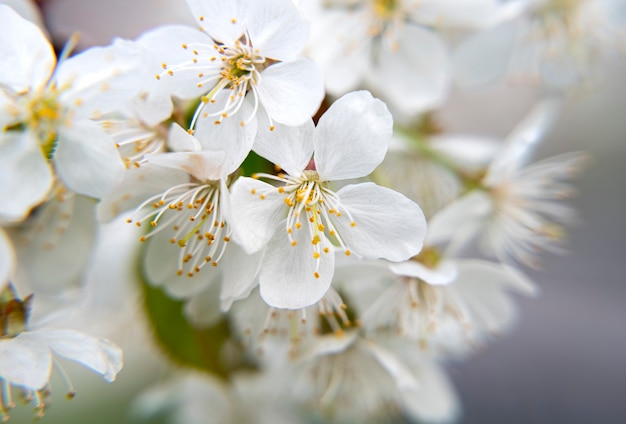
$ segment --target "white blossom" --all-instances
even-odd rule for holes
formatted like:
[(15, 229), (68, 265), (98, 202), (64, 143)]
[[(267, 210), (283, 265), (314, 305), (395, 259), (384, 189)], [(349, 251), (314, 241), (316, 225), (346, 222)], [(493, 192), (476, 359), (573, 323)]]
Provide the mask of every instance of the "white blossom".
[(33, 403), (39, 416), (43, 415), (46, 397), (49, 392), (48, 386), (53, 366), (57, 368), (68, 386), (68, 396), (74, 397), (74, 390), (65, 372), (54, 359), (56, 355), (79, 363), (99, 374), (107, 381), (113, 381), (122, 368), (122, 353), (119, 347), (105, 339), (98, 338), (73, 330), (65, 329), (37, 328), (36, 322), (31, 330), (29, 323), (31, 296), (23, 300), (17, 298), (12, 285), (5, 285), (0, 293), (0, 323), (2, 323), (0, 334), (0, 382), (3, 396), (0, 400), (0, 418), (8, 420), (8, 409), (14, 407), (11, 387), (21, 388)]
[(113, 144), (107, 135), (89, 119), (107, 112), (123, 101), (123, 96), (133, 92), (133, 78), (127, 73), (135, 67), (135, 49), (121, 41), (108, 48), (95, 48), (69, 59), (64, 59), (57, 65), (52, 47), (39, 28), (19, 16), (10, 8), (0, 5), (0, 54), (4, 59), (0, 65), (0, 125), (3, 129), (0, 140), (2, 179), (8, 183), (1, 185), (0, 195), (12, 200), (1, 205), (0, 216), (8, 220), (20, 220), (35, 206), (43, 200), (52, 186), (54, 175), (52, 166), (66, 185), (72, 190), (93, 197), (100, 197), (121, 177), (123, 166)]
[(494, 256), (505, 262), (512, 258), (529, 266), (536, 266), (536, 256), (539, 250), (557, 250), (565, 232), (563, 226), (574, 221), (574, 211), (562, 201), (573, 194), (569, 181), (580, 169), (587, 156), (579, 152), (566, 154), (543, 160), (529, 165), (525, 165), (528, 156), (534, 146), (543, 139), (545, 133), (554, 120), (558, 104), (550, 99), (537, 105), (509, 136), (488, 166), (485, 176), (481, 180), (481, 187), (456, 200), (434, 216), (430, 222), (428, 238), (430, 244), (452, 241), (454, 249), (460, 248), (467, 242), (478, 236), (481, 249), (490, 256)]
[[(266, 245), (266, 252), (259, 276), (261, 295), (268, 304), (280, 308), (298, 309), (316, 303), (329, 288), (334, 268), (334, 242), (349, 256), (352, 252), (367, 258), (383, 257), (395, 261), (401, 261), (419, 252), (426, 227), (423, 214), (417, 205), (399, 193), (370, 183), (347, 185), (335, 193), (328, 186), (329, 182), (367, 176), (382, 160), (386, 152), (392, 129), (391, 117), (384, 104), (365, 91), (347, 95), (335, 102), (322, 117), (315, 128), (311, 122), (296, 128), (282, 127), (269, 137), (257, 140), (255, 151), (283, 168), (286, 173), (277, 176), (262, 174), (257, 177), (276, 181), (281, 184), (277, 187), (254, 178), (238, 178), (233, 187), (233, 215), (235, 223), (235, 234), (249, 252), (257, 251)], [(312, 156), (314, 166), (310, 166)]]
[(269, 118), (271, 129), (274, 122), (289, 125), (300, 125), (312, 116), (318, 108), (323, 96), (322, 75), (313, 62), (299, 57), (308, 36), (308, 26), (290, 0), (247, 0), (224, 2), (217, 0), (201, 1), (189, 0), (188, 4), (201, 29), (181, 26), (169, 26), (158, 28), (142, 36), (139, 42), (153, 51), (163, 61), (156, 77), (176, 97), (201, 100), (189, 127), (199, 132), (214, 133), (216, 138), (224, 138), (231, 142), (251, 146), (256, 130), (257, 115), (262, 110)]

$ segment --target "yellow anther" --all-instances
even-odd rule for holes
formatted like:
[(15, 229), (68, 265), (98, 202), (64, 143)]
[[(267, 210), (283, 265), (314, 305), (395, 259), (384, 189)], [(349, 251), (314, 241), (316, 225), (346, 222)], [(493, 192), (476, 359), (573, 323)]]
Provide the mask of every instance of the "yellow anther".
[(319, 256), (321, 256), (319, 252), (314, 252), (313, 255), (314, 259), (317, 259), (321, 257)]
[(297, 245), (297, 241), (296, 240), (292, 240), (294, 241), (291, 241), (291, 246), (295, 246)]
[(353, 221), (350, 223), (351, 227), (355, 227), (357, 225), (356, 222)]
[(345, 254), (346, 256), (350, 256), (351, 255), (351, 251), (349, 250), (345, 250)]
[(320, 278), (320, 274), (318, 272), (314, 272), (314, 276), (317, 280), (318, 279)]

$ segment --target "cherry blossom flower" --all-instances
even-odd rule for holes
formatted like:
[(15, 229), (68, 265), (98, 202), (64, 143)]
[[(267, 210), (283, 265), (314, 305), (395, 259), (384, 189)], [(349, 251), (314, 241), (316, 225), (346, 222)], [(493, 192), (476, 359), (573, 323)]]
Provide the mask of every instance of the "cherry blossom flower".
[(162, 62), (156, 77), (176, 96), (183, 99), (200, 99), (190, 127), (196, 131), (214, 133), (216, 137), (251, 146), (256, 130), (256, 115), (261, 109), (269, 118), (271, 129), (274, 122), (289, 125), (300, 125), (315, 113), (323, 97), (322, 75), (315, 64), (307, 59), (299, 57), (308, 36), (308, 26), (290, 0), (246, 0), (224, 3), (218, 0), (203, 1), (189, 0), (188, 4), (201, 29), (181, 26), (164, 26), (145, 34), (139, 39), (140, 43), (155, 52)]
[(436, 30), (445, 27), (471, 27), (492, 25), (510, 14), (510, 6), (503, 6), (492, 0), (476, 0), (461, 2), (434, 0), (421, 1), (409, 0), (317, 0), (303, 6), (312, 22), (312, 36), (307, 53), (324, 69), (327, 91), (336, 97), (354, 89), (367, 88), (388, 102), (393, 112), (411, 116), (440, 106), (447, 96), (449, 81), (448, 49)]
[(454, 54), (456, 80), (463, 86), (480, 86), (508, 76), (509, 81), (539, 83), (553, 89), (564, 90), (579, 84), (593, 74), (595, 65), (608, 55), (610, 50), (623, 44), (626, 39), (625, 23), (623, 12), (624, 0), (533, 0), (527, 2), (527, 12), (516, 19), (477, 34), (463, 42)]
[(519, 271), (510, 266), (476, 259), (445, 258), (437, 249), (425, 247), (419, 255), (408, 261), (397, 263), (383, 263), (379, 261), (346, 260), (340, 266), (336, 275), (336, 284), (351, 300), (360, 317), (360, 321), (367, 335), (374, 336), (383, 334), (417, 342), (422, 353), (427, 353), (434, 358), (458, 357), (472, 352), (483, 345), (494, 335), (502, 335), (513, 325), (517, 314), (509, 292), (513, 292), (530, 296), (538, 293), (534, 283)]
[(578, 152), (561, 155), (524, 166), (534, 145), (541, 141), (554, 120), (559, 106), (555, 100), (546, 100), (535, 107), (510, 135), (490, 163), (480, 183), (482, 187), (469, 193), (453, 202), (432, 218), (428, 235), (429, 245), (451, 240), (453, 250), (460, 248), (467, 242), (478, 236), (481, 248), (486, 254), (496, 257), (505, 262), (512, 258), (532, 267), (537, 266), (535, 258), (539, 250), (557, 250), (565, 232), (563, 226), (575, 220), (573, 210), (562, 201), (573, 194), (569, 182), (580, 170), (587, 156)]
[(54, 177), (53, 166), (57, 174), (71, 190), (93, 197), (101, 197), (122, 176), (123, 166), (113, 144), (107, 135), (89, 119), (108, 112), (133, 91), (133, 79), (129, 73), (136, 65), (136, 50), (130, 45), (121, 41), (110, 47), (92, 49), (70, 59), (63, 58), (58, 65), (51, 45), (38, 27), (22, 18), (6, 6), (0, 5), (0, 53), (4, 59), (0, 67), (0, 125), (3, 131), (0, 136), (2, 180), (9, 183), (1, 185), (0, 194), (12, 201), (3, 203), (0, 209), (0, 216), (7, 220), (20, 220), (35, 206), (43, 200), (52, 186)]
[[(231, 144), (225, 147), (228, 151), (203, 149), (215, 146), (216, 141), (193, 136), (175, 124), (170, 131), (169, 143), (174, 152), (148, 154), (140, 167), (129, 169), (122, 181), (98, 206), (100, 220), (108, 221), (128, 209), (134, 209), (134, 213), (126, 221), (134, 223), (138, 226), (148, 222), (152, 230), (140, 238), (143, 242), (151, 238), (147, 261), (161, 269), (168, 269), (171, 264), (176, 263), (176, 274), (192, 277), (207, 265), (217, 266), (231, 237), (229, 175), (237, 169), (247, 154), (247, 150), (237, 150), (237, 145)], [(162, 256), (163, 243), (176, 245), (178, 252), (175, 262), (149, 259), (153, 254), (156, 259)], [(158, 280), (171, 276), (166, 271)]]
[(74, 390), (65, 372), (54, 358), (53, 354), (79, 363), (101, 375), (105, 380), (110, 382), (114, 380), (122, 367), (122, 352), (117, 346), (105, 339), (99, 339), (74, 330), (42, 328), (30, 329), (29, 321), (31, 296), (22, 300), (17, 297), (13, 288), (9, 283), (0, 292), (0, 357), (0, 380), (3, 395), (0, 399), (0, 418), (8, 420), (8, 410), (14, 407), (11, 387), (20, 388), (33, 403), (38, 416), (43, 416), (46, 397), (50, 394), (48, 385), (53, 366), (57, 369), (68, 385), (68, 397), (74, 397)]
[(316, 128), (311, 122), (299, 127), (279, 127), (271, 137), (259, 137), (255, 146), (256, 152), (282, 167), (286, 173), (277, 176), (262, 174), (257, 176), (278, 182), (278, 187), (253, 178), (239, 178), (233, 186), (233, 213), (236, 237), (249, 252), (267, 248), (259, 276), (261, 295), (269, 305), (281, 308), (299, 309), (317, 302), (329, 289), (334, 267), (334, 242), (349, 256), (352, 252), (369, 259), (382, 257), (399, 262), (419, 252), (426, 227), (424, 216), (419, 206), (400, 194), (372, 183), (350, 184), (335, 192), (328, 187), (329, 182), (367, 176), (384, 158), (392, 131), (392, 119), (384, 104), (366, 92), (355, 92), (342, 97), (323, 115)]

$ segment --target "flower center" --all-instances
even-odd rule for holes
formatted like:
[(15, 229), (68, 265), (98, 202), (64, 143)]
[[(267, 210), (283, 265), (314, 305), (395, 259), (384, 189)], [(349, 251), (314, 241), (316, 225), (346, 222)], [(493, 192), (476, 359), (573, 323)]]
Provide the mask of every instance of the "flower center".
[(372, 4), (372, 8), (374, 12), (380, 19), (387, 20), (393, 18), (393, 16), (399, 9), (399, 0), (374, 0)]
[(162, 66), (165, 71), (156, 76), (158, 80), (165, 74), (172, 76), (179, 70), (192, 70), (197, 71), (198, 80), (197, 88), (212, 87), (203, 95), (189, 127), (194, 130), (197, 121), (200, 117), (207, 118), (215, 118), (214, 123), (218, 125), (226, 118), (237, 113), (243, 104), (246, 95), (249, 91), (253, 93), (254, 99), (254, 109), (250, 116), (240, 121), (240, 125), (244, 126), (255, 116), (259, 101), (256, 86), (260, 80), (260, 72), (274, 62), (261, 55), (258, 49), (253, 46), (246, 32), (232, 46), (218, 43), (212, 44), (183, 44), (182, 48), (192, 53), (191, 60), (169, 67), (164, 62)]
[(30, 313), (30, 305), (32, 301), (32, 294), (23, 300), (18, 298), (12, 285), (8, 284), (0, 292), (0, 339), (7, 338), (11, 338), (15, 337), (26, 330), (28, 320)]
[[(303, 227), (309, 234), (313, 247), (313, 257), (317, 262), (317, 269), (322, 255), (330, 253), (329, 247), (322, 245), (322, 239), (329, 238), (335, 244), (340, 246), (348, 257), (352, 253), (347, 247), (333, 222), (342, 219), (348, 219), (352, 228), (357, 225), (350, 214), (343, 206), (337, 195), (326, 186), (325, 182), (321, 181), (316, 170), (305, 170), (300, 178), (288, 175), (280, 174), (276, 176), (269, 174), (255, 174), (253, 178), (264, 178), (276, 180), (285, 184), (277, 188), (278, 192), (284, 196), (284, 202), (289, 208), (286, 221), (285, 228), (289, 241), (293, 247), (298, 243), (294, 235), (294, 231), (303, 231)], [(261, 199), (265, 199), (265, 194), (258, 194)], [(251, 195), (257, 195), (256, 190), (252, 190)], [(313, 275), (319, 278), (317, 271)]]
[(54, 83), (38, 92), (31, 94), (27, 93), (18, 99), (18, 104), (23, 113), (23, 121), (20, 123), (25, 126), (36, 135), (40, 143), (43, 154), (46, 158), (51, 159), (56, 148), (58, 136), (58, 128), (67, 125), (68, 110), (59, 101), (59, 96), (61, 92)]
[(165, 150), (168, 131), (164, 123), (154, 127), (149, 127), (136, 119), (121, 119), (110, 118), (98, 121), (99, 125), (109, 134), (113, 137), (119, 152), (124, 161), (127, 168), (132, 166), (139, 167), (141, 161), (147, 154), (161, 152)]
[(220, 190), (219, 183), (215, 182), (200, 183), (192, 182), (173, 187), (162, 193), (148, 199), (138, 207), (132, 217), (127, 220), (128, 224), (134, 222), (139, 227), (145, 222), (149, 221), (153, 229), (147, 234), (141, 237), (139, 241), (144, 241), (162, 231), (168, 231), (173, 232), (169, 243), (176, 244), (181, 248), (178, 260), (179, 268), (177, 272), (178, 276), (186, 274), (191, 278), (209, 263), (213, 266), (217, 266), (230, 239), (231, 230), (223, 216), (220, 203)]

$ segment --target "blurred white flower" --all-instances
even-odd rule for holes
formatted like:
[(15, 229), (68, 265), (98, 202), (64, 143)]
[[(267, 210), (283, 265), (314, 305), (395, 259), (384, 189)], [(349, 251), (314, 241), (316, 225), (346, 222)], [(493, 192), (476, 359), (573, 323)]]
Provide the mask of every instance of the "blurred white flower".
[(465, 86), (477, 86), (486, 84), (506, 76), (509, 80), (545, 84), (548, 88), (562, 90), (576, 86), (592, 75), (597, 64), (615, 50), (621, 48), (626, 40), (626, 3), (622, 0), (532, 0), (527, 2), (527, 11), (519, 18), (475, 35), (463, 42), (454, 54), (455, 76), (458, 82)]
[(299, 413), (293, 404), (285, 399), (289, 394), (287, 385), (277, 384), (273, 375), (259, 374), (236, 374), (230, 382), (224, 382), (208, 376), (186, 373), (173, 378), (169, 381), (153, 386), (139, 396), (133, 404), (133, 415), (145, 419), (157, 416), (166, 416), (172, 424), (204, 424), (208, 422), (231, 424), (245, 423), (266, 424), (286, 423), (295, 424), (308, 422), (305, 416)]
[(329, 422), (358, 422), (373, 423), (402, 414), (420, 422), (453, 422), (459, 414), (459, 407), (455, 392), (439, 364), (421, 357), (418, 352), (403, 346), (377, 342), (373, 340), (360, 338), (355, 331), (339, 337), (332, 335), (319, 338), (309, 351), (293, 363), (293, 397), (312, 415)]
[(338, 273), (339, 284), (360, 314), (360, 322), (368, 335), (385, 334), (418, 342), (420, 349), (434, 358), (457, 357), (471, 352), (485, 343), (491, 336), (504, 334), (516, 320), (516, 309), (508, 292), (514, 292), (526, 295), (534, 295), (537, 291), (533, 283), (519, 271), (506, 265), (473, 259), (444, 258), (436, 249), (426, 248), (419, 255), (411, 260), (399, 263), (384, 264), (361, 261), (345, 261)]
[(369, 183), (349, 185), (335, 192), (328, 188), (328, 182), (364, 177), (371, 173), (384, 157), (392, 131), (392, 119), (384, 104), (366, 92), (355, 92), (347, 95), (336, 101), (320, 119), (316, 128), (311, 122), (299, 127), (278, 127), (275, 134), (257, 138), (254, 151), (283, 168), (288, 175), (259, 174), (258, 178), (266, 178), (283, 184), (277, 187), (253, 178), (239, 178), (233, 186), (233, 212), (235, 236), (250, 253), (267, 246), (259, 276), (261, 295), (269, 305), (280, 308), (299, 309), (318, 302), (330, 286), (334, 268), (334, 242), (347, 254), (355, 253), (368, 258), (382, 257), (399, 262), (419, 253), (427, 225), (419, 206), (397, 192)]
[(104, 379), (110, 382), (114, 380), (122, 367), (122, 352), (117, 346), (105, 339), (99, 339), (83, 333), (72, 330), (41, 328), (30, 329), (29, 322), (31, 295), (23, 300), (18, 298), (12, 286), (7, 283), (0, 292), (0, 365), (0, 382), (2, 386), (2, 396), (0, 400), (0, 418), (8, 420), (8, 410), (15, 406), (13, 401), (11, 387), (17, 387), (24, 391), (27, 399), (32, 401), (38, 416), (43, 416), (46, 397), (50, 395), (48, 385), (53, 365), (58, 370), (68, 386), (68, 396), (73, 397), (74, 390), (63, 369), (55, 360), (53, 354), (79, 363), (102, 375)]
[[(458, 197), (463, 188), (466, 178), (472, 178), (485, 167), (497, 149), (498, 141), (485, 137), (443, 133), (439, 128), (421, 128), (417, 131), (404, 131), (400, 128), (396, 128), (387, 155), (374, 174), (376, 181), (380, 184), (391, 188), (405, 195), (419, 204), (428, 218)], [(426, 116), (421, 126), (428, 126), (431, 118)]]
[(525, 119), (508, 137), (501, 149), (490, 163), (485, 175), (480, 182), (481, 186), (455, 201), (433, 217), (429, 224), (428, 244), (451, 241), (453, 251), (475, 237), (479, 237), (481, 249), (487, 254), (507, 263), (512, 258), (532, 267), (537, 266), (536, 255), (541, 250), (557, 250), (565, 232), (562, 225), (571, 223), (574, 218), (573, 210), (562, 201), (574, 193), (568, 181), (577, 174), (586, 158), (583, 153), (569, 153), (524, 166), (533, 147), (541, 141), (554, 120), (559, 105), (555, 101), (547, 100), (535, 107)]
[(65, 184), (72, 190), (93, 197), (103, 196), (122, 175), (123, 165), (109, 137), (89, 119), (108, 112), (123, 102), (124, 96), (131, 95), (134, 89), (132, 71), (135, 67), (137, 58), (131, 45), (120, 42), (110, 47), (90, 50), (70, 59), (64, 59), (55, 68), (56, 58), (52, 47), (39, 29), (6, 6), (0, 5), (0, 54), (4, 59), (0, 65), (0, 125), (3, 131), (0, 137), (2, 180), (8, 182), (0, 186), (0, 195), (13, 201), (1, 203), (0, 216), (8, 220), (22, 220), (29, 211), (46, 197), (53, 181), (52, 164)]
[(449, 81), (448, 53), (444, 40), (437, 34), (437, 29), (446, 28), (483, 26), (492, 25), (509, 5), (501, 5), (493, 0), (466, 0), (461, 2), (436, 0), (419, 1), (411, 0), (316, 0), (303, 6), (312, 24), (312, 35), (308, 51), (311, 57), (324, 68), (326, 88), (331, 95), (338, 96), (355, 89), (369, 88), (378, 96), (389, 102), (391, 110), (408, 117), (440, 106), (447, 96)]

